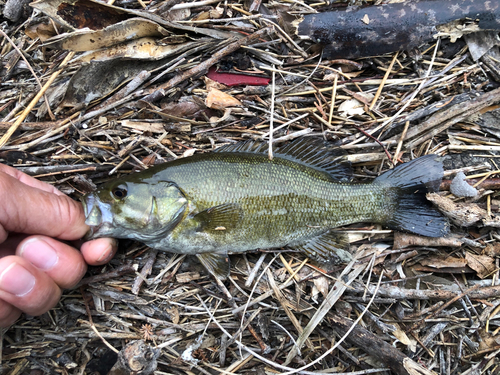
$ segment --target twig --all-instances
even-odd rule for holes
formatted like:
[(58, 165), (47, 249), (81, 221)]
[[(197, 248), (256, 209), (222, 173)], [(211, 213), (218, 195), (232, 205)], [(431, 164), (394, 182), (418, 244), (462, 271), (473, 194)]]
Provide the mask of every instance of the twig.
[(388, 78), (392, 71), (392, 69), (397, 58), (398, 54), (398, 52), (396, 52), (382, 80), (369, 108), (370, 112), (374, 107), (381, 93)]
[(205, 72), (224, 57), (244, 46), (249, 44), (274, 30), (271, 26), (260, 30), (246, 37), (240, 39), (230, 44), (214, 54), (213, 56), (185, 72), (176, 76), (165, 83), (157, 87), (153, 87), (144, 91), (145, 96), (143, 100), (147, 102), (156, 102), (165, 96), (168, 90), (173, 88), (182, 82), (197, 76)]

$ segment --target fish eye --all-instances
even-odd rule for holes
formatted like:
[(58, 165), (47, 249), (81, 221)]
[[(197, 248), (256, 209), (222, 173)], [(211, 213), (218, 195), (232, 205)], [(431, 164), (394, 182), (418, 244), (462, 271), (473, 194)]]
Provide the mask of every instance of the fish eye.
[(126, 197), (127, 195), (127, 186), (122, 184), (114, 188), (112, 191), (113, 196), (117, 199), (122, 199)]

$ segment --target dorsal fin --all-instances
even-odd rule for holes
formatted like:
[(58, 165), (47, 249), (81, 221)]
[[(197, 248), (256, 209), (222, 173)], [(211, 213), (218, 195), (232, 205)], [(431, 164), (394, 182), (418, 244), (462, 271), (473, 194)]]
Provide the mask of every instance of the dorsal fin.
[[(273, 150), (273, 156), (286, 159), (315, 169), (329, 174), (335, 181), (344, 182), (350, 181), (352, 177), (352, 171), (350, 162), (345, 157), (345, 152), (338, 147), (326, 148), (326, 142), (317, 138), (301, 138)], [(246, 141), (223, 146), (215, 150), (215, 152), (227, 152), (246, 153), (267, 154), (269, 144), (265, 142), (255, 141)]]

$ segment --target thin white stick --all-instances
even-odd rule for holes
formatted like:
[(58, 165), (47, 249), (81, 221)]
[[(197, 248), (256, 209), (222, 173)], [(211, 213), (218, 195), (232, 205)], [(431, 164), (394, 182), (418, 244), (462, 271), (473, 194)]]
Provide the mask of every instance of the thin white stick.
[[(273, 135), (274, 129), (273, 131), (274, 119), (274, 115), (275, 93), (275, 72), (273, 69), (272, 74), (272, 88), (271, 105), (270, 110), (271, 114), (269, 126), (269, 147), (268, 156), (269, 160), (273, 160), (273, 152), (272, 148), (273, 140)], [(274, 64), (273, 67), (274, 69)]]
[[(310, 113), (306, 113), (302, 115), (290, 120), (287, 122), (273, 129), (273, 132), (275, 132), (300, 120), (310, 115), (308, 114)], [(262, 138), (268, 137), (270, 134), (270, 132), (268, 132), (264, 134), (263, 133)]]
[(177, 4), (170, 8), (170, 10), (175, 10), (192, 8), (200, 6), (203, 6), (219, 2), (221, 0), (204, 0), (206, 1), (202, 1), (187, 3)]

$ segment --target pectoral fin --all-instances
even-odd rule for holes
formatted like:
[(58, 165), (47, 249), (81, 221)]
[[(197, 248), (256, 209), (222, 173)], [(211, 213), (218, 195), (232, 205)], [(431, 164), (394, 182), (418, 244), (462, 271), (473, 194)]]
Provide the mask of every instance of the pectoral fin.
[(199, 231), (224, 231), (232, 229), (239, 223), (243, 216), (242, 208), (236, 204), (224, 204), (218, 206), (212, 207), (197, 214), (194, 218), (200, 225)]
[(210, 273), (216, 277), (221, 280), (225, 280), (229, 276), (230, 268), (230, 262), (229, 258), (227, 254), (209, 253), (196, 254), (196, 256), (203, 265)]
[(312, 239), (306, 241), (289, 244), (291, 248), (305, 252), (308, 257), (322, 263), (338, 264), (344, 262), (348, 262), (353, 258), (349, 250), (349, 240), (347, 234), (333, 231), (327, 231)]

